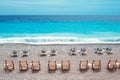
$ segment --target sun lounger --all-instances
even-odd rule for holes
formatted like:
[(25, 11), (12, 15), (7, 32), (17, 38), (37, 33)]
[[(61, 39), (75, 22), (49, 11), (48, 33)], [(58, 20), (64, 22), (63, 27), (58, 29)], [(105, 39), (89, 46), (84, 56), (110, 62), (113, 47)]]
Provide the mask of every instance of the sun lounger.
[(41, 66), (40, 68), (40, 62), (38, 61), (32, 61), (32, 68), (31, 68), (33, 72), (37, 72), (40, 71)]
[(81, 53), (80, 51), (81, 55), (86, 55), (87, 53), (86, 49), (85, 48), (81, 48)]
[(48, 69), (49, 73), (54, 72), (57, 70), (57, 66), (56, 61), (48, 61)]
[(94, 48), (96, 54), (98, 53), (96, 52), (100, 49), (98, 48)]
[(88, 60), (84, 60), (86, 61), (80, 61), (79, 68), (81, 72), (83, 71), (87, 71), (89, 68), (88, 64)]
[(111, 48), (107, 48), (105, 52), (107, 54), (113, 54), (112, 49)]
[(22, 53), (22, 57), (27, 57), (28, 55), (28, 53)]
[(27, 50), (23, 50), (22, 57), (27, 57), (28, 55), (28, 51)]
[(70, 55), (77, 55), (77, 52), (70, 52)]
[(19, 61), (19, 70), (22, 71), (27, 71), (28, 69), (28, 64), (26, 60), (22, 61)]
[(101, 48), (99, 48), (96, 52), (96, 54), (103, 54), (104, 52), (105, 51)]
[(70, 51), (70, 55), (77, 55), (78, 53), (76, 49), (75, 48), (71, 48)]
[(14, 69), (14, 64), (12, 60), (5, 60), (5, 68), (4, 66), (5, 71), (13, 71)]
[(99, 60), (93, 60), (92, 65), (92, 70), (96, 71), (100, 71), (101, 69), (101, 61)]
[(66, 61), (62, 61), (61, 64), (61, 71), (65, 72), (70, 70), (70, 61), (68, 60), (64, 60)]
[(115, 71), (117, 68), (117, 63), (116, 65), (117, 61), (118, 60), (109, 60), (109, 61), (107, 65), (107, 69), (110, 71)]
[(57, 55), (57, 51), (53, 49), (53, 51), (52, 49), (50, 55), (52, 56), (56, 56)]
[(18, 57), (17, 51), (13, 51), (12, 53), (12, 57)]
[(43, 56), (47, 56), (47, 52), (45, 50), (41, 50), (41, 54), (39, 55)]

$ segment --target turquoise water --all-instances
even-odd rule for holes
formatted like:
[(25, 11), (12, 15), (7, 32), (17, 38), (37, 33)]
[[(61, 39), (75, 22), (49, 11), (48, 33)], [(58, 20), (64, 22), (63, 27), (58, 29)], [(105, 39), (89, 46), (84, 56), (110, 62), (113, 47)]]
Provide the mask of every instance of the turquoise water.
[(86, 42), (91, 43), (91, 42), (95, 43), (104, 42), (120, 42), (120, 17), (118, 16), (0, 16), (0, 43), (44, 43), (55, 42), (59, 43), (68, 42), (82, 42), (80, 43)]

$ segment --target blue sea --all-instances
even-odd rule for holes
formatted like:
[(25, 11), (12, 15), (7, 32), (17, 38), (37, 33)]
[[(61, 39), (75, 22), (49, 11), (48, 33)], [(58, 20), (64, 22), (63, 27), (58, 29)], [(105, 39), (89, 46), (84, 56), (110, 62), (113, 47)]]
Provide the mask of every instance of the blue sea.
[(120, 43), (120, 16), (106, 16), (100, 15), (102, 16), (90, 15), (86, 16), (82, 15), (75, 15), (77, 16), (71, 15), (66, 16), (64, 15), (35, 15), (37, 16), (29, 15), (1, 15), (0, 18), (0, 43), (29, 43), (33, 44), (48, 43)]

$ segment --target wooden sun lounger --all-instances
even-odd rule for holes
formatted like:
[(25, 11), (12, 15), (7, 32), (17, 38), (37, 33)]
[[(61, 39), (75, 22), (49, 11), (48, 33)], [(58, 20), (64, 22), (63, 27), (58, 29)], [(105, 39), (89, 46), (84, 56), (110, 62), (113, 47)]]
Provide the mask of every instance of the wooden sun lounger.
[(100, 71), (101, 69), (101, 61), (99, 60), (93, 60), (92, 66), (92, 70), (96, 71)]
[(27, 57), (28, 55), (28, 51), (27, 50), (23, 50), (22, 57)]
[(51, 55), (52, 56), (56, 56), (57, 55), (57, 51), (55, 50), (51, 50), (50, 56)]
[(28, 64), (26, 60), (22, 61), (19, 61), (19, 70), (22, 71), (27, 71), (28, 69)]
[(12, 60), (5, 60), (5, 69), (4, 67), (5, 71), (13, 71), (14, 69), (14, 64)]
[(56, 61), (48, 61), (48, 70), (51, 74), (51, 72), (55, 72), (57, 70), (57, 66)]
[(62, 61), (61, 64), (61, 71), (66, 72), (64, 71), (69, 71), (70, 69), (70, 61), (68, 60), (66, 61)]
[(44, 50), (42, 50), (40, 56), (47, 56), (47, 52)]
[(88, 60), (84, 60), (86, 61), (80, 61), (79, 68), (81, 72), (84, 71), (88, 70), (89, 68), (88, 64)]
[(27, 57), (28, 55), (28, 53), (22, 53), (22, 57)]
[(116, 65), (117, 61), (118, 60), (109, 60), (108, 64), (107, 65), (107, 69), (110, 71), (116, 71), (117, 67), (117, 63)]
[(12, 53), (12, 57), (18, 57), (17, 51), (13, 51)]
[(37, 72), (40, 71), (41, 66), (40, 68), (40, 62), (38, 61), (32, 61), (32, 68), (31, 68), (33, 72)]

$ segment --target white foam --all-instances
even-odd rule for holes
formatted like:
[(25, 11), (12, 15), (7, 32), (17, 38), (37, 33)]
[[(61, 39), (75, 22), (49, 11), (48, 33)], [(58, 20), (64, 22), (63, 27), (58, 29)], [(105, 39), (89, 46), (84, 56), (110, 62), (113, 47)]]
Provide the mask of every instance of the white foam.
[(13, 37), (0, 38), (0, 43), (19, 43), (34, 44), (74, 44), (89, 43), (120, 43), (120, 37), (106, 37), (100, 38), (92, 37), (94, 38), (90, 37), (85, 37), (87, 36), (83, 37), (82, 35), (74, 34), (61, 34), (58, 33), (54, 34), (45, 34), (47, 35), (34, 34), (30, 35), (32, 34), (18, 35), (20, 37), (17, 37), (17, 35)]
[(103, 38), (105, 39), (95, 38), (84, 38), (70, 37), (51, 37), (47, 36), (49, 37), (26, 37), (18, 38), (20, 37), (6, 38), (0, 38), (0, 43), (22, 43), (37, 44), (70, 44), (74, 43), (72, 44), (85, 43), (120, 43), (120, 41), (114, 41), (117, 39), (112, 38), (114, 39), (105, 38), (107, 39)]

